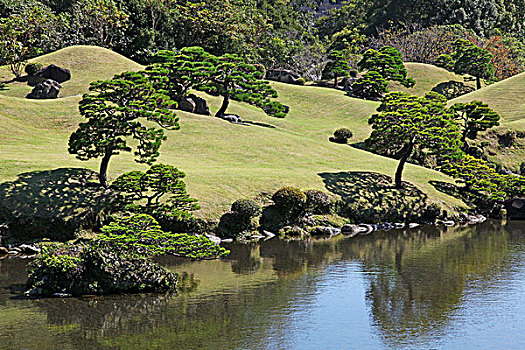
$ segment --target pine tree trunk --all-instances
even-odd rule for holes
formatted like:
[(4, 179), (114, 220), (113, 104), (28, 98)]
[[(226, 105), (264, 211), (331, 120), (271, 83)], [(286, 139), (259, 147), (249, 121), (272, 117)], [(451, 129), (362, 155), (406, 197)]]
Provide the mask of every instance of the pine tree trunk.
[(225, 95), (223, 99), (223, 102), (221, 107), (217, 113), (216, 112), (216, 117), (222, 117), (224, 116), (229, 105), (229, 95)]
[(476, 80), (477, 90), (481, 89), (481, 79), (480, 77), (476, 77)]
[(402, 153), (402, 156), (398, 165), (395, 176), (395, 188), (399, 188), (398, 189), (402, 187), (402, 175), (404, 168), (405, 165), (413, 150), (413, 140), (409, 141), (404, 147), (404, 149)]
[(107, 173), (109, 161), (112, 155), (111, 151), (106, 151), (106, 152), (101, 162), (99, 174), (99, 181), (101, 185), (105, 188), (108, 188), (109, 186), (107, 179)]

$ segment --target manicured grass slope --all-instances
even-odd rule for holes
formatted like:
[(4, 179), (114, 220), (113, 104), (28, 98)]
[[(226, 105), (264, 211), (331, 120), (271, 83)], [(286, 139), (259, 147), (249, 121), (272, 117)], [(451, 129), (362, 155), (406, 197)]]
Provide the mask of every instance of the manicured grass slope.
[[(415, 78), (416, 84), (411, 88), (407, 88), (396, 82), (389, 82), (389, 91), (400, 91), (422, 96), (433, 89), (434, 87), (443, 82), (456, 81), (464, 82), (463, 76), (454, 73), (433, 65), (421, 63), (407, 62), (405, 65), (409, 77)], [(475, 82), (468, 82), (466, 83), (475, 87)]]
[[(162, 146), (160, 161), (175, 165), (187, 173), (188, 192), (199, 199), (202, 208), (201, 215), (217, 218), (236, 199), (255, 196), (263, 191), (271, 192), (284, 185), (294, 185), (304, 189), (313, 188), (326, 189), (321, 173), (366, 172), (377, 172), (391, 176), (398, 162), (348, 146), (331, 143), (328, 139), (336, 128), (347, 126), (355, 133), (354, 143), (364, 140), (370, 132), (367, 119), (375, 110), (377, 103), (350, 98), (340, 91), (315, 87), (304, 87), (275, 83), (281, 101), (291, 107), (291, 113), (284, 119), (270, 118), (256, 108), (243, 104), (232, 103), (230, 111), (260, 125), (234, 125), (219, 119), (179, 112), (181, 130), (168, 132), (168, 141)], [(49, 101), (31, 101), (10, 96), (8, 90), (0, 93), (0, 181), (11, 180), (22, 172), (53, 169), (63, 167), (86, 167), (97, 169), (99, 161), (80, 162), (67, 153), (67, 139), (80, 119), (76, 106), (80, 96), (75, 96)], [(90, 68), (89, 74), (73, 74), (71, 93), (85, 91), (90, 81), (111, 76), (119, 67), (131, 69), (140, 67), (120, 56), (102, 49), (87, 47), (73, 47), (47, 56), (50, 61), (58, 65), (75, 61), (68, 55), (82, 57), (77, 66), (70, 65), (72, 72), (79, 71), (79, 67)], [(408, 165), (404, 177), (427, 193), (432, 200), (445, 201), (451, 205), (461, 204), (457, 200), (436, 191), (429, 181), (452, 181), (447, 177), (437, 172), (416, 166)], [(145, 167), (133, 162), (132, 154), (124, 154), (112, 158), (109, 175), (113, 178), (125, 171)], [(216, 111), (220, 104), (220, 98), (208, 97), (212, 110)], [(102, 52), (113, 57), (101, 62), (97, 61)], [(341, 190), (352, 189), (353, 183), (340, 183)], [(94, 63), (87, 63), (91, 56)]]

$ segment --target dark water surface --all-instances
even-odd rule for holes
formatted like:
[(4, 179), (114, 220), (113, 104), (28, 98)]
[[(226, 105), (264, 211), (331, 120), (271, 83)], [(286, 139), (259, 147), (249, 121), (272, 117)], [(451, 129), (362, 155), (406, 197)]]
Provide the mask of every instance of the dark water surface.
[(33, 300), (22, 299), (26, 260), (8, 259), (0, 260), (0, 349), (350, 349), (525, 349), (525, 223), (498, 224), (490, 222), (482, 225), (450, 229), (443, 231), (431, 227), (418, 230), (387, 232), (354, 239), (337, 238), (328, 241), (296, 242), (288, 243), (274, 239), (260, 245), (246, 246), (232, 245), (232, 254), (227, 260), (198, 262), (167, 258), (160, 260), (164, 265), (184, 275), (186, 291), (177, 295), (152, 295)]

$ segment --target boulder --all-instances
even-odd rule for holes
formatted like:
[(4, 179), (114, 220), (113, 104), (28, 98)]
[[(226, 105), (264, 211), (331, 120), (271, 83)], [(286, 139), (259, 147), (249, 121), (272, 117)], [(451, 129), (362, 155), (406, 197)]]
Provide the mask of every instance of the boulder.
[(349, 224), (345, 224), (341, 229), (341, 233), (344, 235), (350, 236), (351, 237), (355, 237), (360, 231), (359, 227), (357, 225)]
[(214, 245), (220, 245), (221, 241), (222, 241), (221, 238), (218, 237), (212, 234), (205, 234), (205, 235), (208, 239), (214, 243)]
[(44, 68), (39, 72), (38, 71), (37, 76), (42, 78), (49, 79), (53, 80), (59, 83), (62, 83), (71, 79), (71, 74), (69, 70), (64, 68), (59, 67), (53, 64), (50, 65)]
[(227, 114), (220, 117), (220, 118), (230, 122), (231, 123), (242, 123), (242, 119), (239, 116), (230, 114)]
[(505, 201), (504, 204), (505, 208), (507, 212), (507, 215), (508, 219), (513, 220), (525, 220), (525, 198), (515, 198)]
[(312, 236), (313, 235), (331, 236), (329, 237), (335, 236), (341, 234), (341, 229), (337, 228), (330, 227), (316, 226), (311, 232)]
[(359, 230), (358, 233), (360, 235), (367, 235), (373, 232), (375, 229), (373, 225), (365, 224), (361, 224), (357, 226)]
[(32, 99), (56, 99), (62, 87), (56, 80), (47, 79), (35, 86), (31, 92), (25, 98)]
[(291, 84), (297, 84), (297, 80), (301, 77), (298, 74), (290, 70), (278, 69), (271, 69), (266, 71), (266, 79)]
[(38, 248), (34, 246), (25, 244), (23, 244), (18, 247), (20, 249), (21, 253), (21, 254), (30, 255), (34, 255), (40, 253), (41, 250)]
[(7, 255), (9, 253), (9, 249), (8, 249), (4, 247), (0, 247), (0, 255)]
[(419, 227), (421, 225), (417, 223), (409, 223), (408, 227), (412, 229), (415, 228)]
[(192, 100), (195, 105), (195, 107), (193, 113), (201, 115), (211, 115), (211, 113), (206, 101), (204, 98), (197, 96), (191, 93), (188, 97)]
[(275, 237), (276, 235), (273, 233), (269, 231), (264, 230), (263, 233), (265, 234), (266, 238), (263, 240), (269, 240)]
[(185, 97), (181, 99), (178, 104), (178, 109), (179, 109), (186, 112), (192, 113), (195, 111), (196, 105), (194, 101), (190, 98), (189, 97)]

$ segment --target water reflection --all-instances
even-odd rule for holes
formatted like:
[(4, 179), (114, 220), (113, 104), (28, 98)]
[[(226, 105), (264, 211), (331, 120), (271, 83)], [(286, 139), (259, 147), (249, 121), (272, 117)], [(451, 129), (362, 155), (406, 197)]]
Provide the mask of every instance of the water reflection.
[[(520, 276), (525, 275), (525, 243), (522, 223), (510, 223), (504, 227), (494, 222), (478, 226), (449, 229), (445, 232), (433, 227), (418, 230), (379, 233), (356, 239), (335, 238), (331, 240), (286, 242), (271, 240), (261, 245), (231, 245), (232, 255), (224, 261), (190, 262), (182, 259), (162, 258), (159, 262), (184, 275), (185, 292), (177, 295), (149, 295), (29, 301), (16, 298), (25, 279), (25, 261), (8, 259), (0, 264), (0, 314), (10, 315), (0, 320), (0, 343), (11, 349), (24, 348), (59, 349), (131, 349), (146, 348), (223, 349), (314, 348), (313, 344), (327, 348), (339, 348), (347, 344), (351, 347), (421, 348), (440, 347), (453, 339), (462, 339), (457, 333), (459, 323), (467, 334), (474, 295), (483, 300), (485, 294), (475, 292), (488, 287), (504, 292), (512, 283), (522, 287), (511, 289), (521, 298), (525, 296), (524, 283)], [(510, 308), (510, 321), (523, 326), (524, 320)], [(512, 348), (517, 344), (515, 340), (500, 347)], [(14, 338), (13, 321), (19, 336)], [(483, 301), (474, 308), (484, 308)]]

